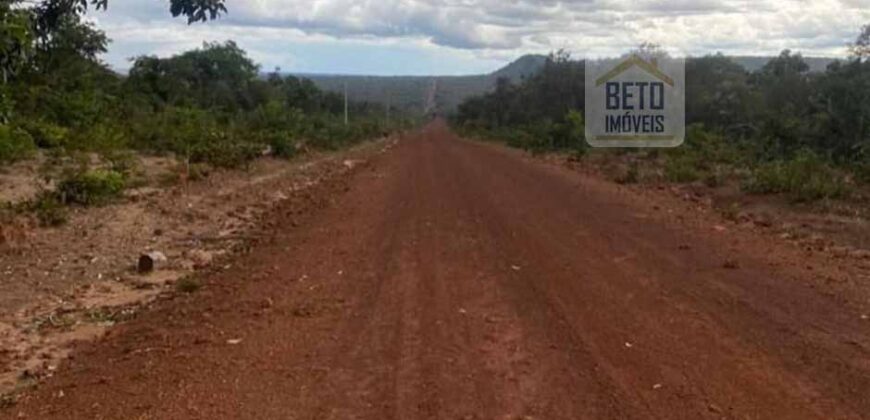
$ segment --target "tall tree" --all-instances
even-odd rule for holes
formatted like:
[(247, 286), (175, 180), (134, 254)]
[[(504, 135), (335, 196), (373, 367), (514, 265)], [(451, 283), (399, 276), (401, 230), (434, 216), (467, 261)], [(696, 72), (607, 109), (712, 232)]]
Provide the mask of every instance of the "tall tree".
[(862, 61), (870, 57), (870, 24), (863, 26), (863, 27), (861, 32), (854, 43), (850, 45), (849, 49), (852, 56)]

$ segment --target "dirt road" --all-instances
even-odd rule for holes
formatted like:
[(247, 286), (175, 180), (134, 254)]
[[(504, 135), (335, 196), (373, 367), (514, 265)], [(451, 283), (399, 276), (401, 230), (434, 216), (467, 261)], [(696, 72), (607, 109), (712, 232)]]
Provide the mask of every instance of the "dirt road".
[(529, 161), (514, 151), (458, 139), (438, 122), (405, 139), (393, 150), (356, 169), (352, 177), (322, 193), (332, 199), (312, 200), (318, 211), (308, 212), (289, 204), (273, 218), (273, 238), (205, 279), (206, 286), (194, 294), (163, 300), (99, 342), (82, 346), (55, 376), (0, 414), (1, 418), (118, 419), (667, 419), (675, 418), (804, 419), (870, 418), (870, 324), (855, 307), (812, 285), (823, 268), (808, 272), (789, 251), (767, 247), (765, 242), (736, 242), (729, 232), (682, 228), (657, 217), (656, 209), (612, 186), (558, 168)]

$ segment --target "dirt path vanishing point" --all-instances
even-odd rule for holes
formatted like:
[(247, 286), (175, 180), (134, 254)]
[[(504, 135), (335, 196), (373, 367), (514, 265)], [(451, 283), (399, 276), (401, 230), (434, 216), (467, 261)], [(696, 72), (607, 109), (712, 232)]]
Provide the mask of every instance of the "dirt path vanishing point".
[(681, 227), (658, 216), (648, 203), (630, 197), (616, 186), (526, 159), (513, 151), (458, 139), (439, 121), (403, 139), (395, 149), (358, 168), (340, 185), (333, 185), (320, 210), (302, 216), (290, 204), (272, 219), (274, 237), (230, 266), (206, 276), (203, 290), (162, 300), (98, 342), (81, 346), (53, 377), (0, 413), (0, 418), (77, 419), (465, 419), (825, 419), (870, 418), (870, 331), (865, 296), (856, 291), (849, 303), (824, 287), (825, 266), (809, 269), (798, 253), (728, 231)]

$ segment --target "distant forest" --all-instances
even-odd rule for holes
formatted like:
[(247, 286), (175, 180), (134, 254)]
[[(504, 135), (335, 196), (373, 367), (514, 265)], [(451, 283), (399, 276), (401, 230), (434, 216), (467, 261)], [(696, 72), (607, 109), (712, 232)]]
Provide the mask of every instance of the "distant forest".
[[(418, 114), (433, 106), (442, 114), (453, 114), (462, 102), (471, 97), (488, 93), (494, 89), (499, 78), (505, 78), (514, 83), (519, 83), (541, 71), (548, 59), (547, 55), (525, 55), (504, 67), (489, 74), (462, 76), (355, 76), (312, 74), (295, 74), (295, 76), (312, 80), (321, 89), (332, 92), (343, 93), (346, 84), (349, 97), (355, 101), (385, 104), (389, 103), (395, 110)], [(760, 70), (772, 57), (730, 56), (732, 61), (750, 72)], [(834, 59), (817, 57), (803, 57), (811, 72), (823, 72)], [(427, 104), (431, 89), (435, 89), (434, 104)]]
[[(749, 188), (765, 192), (791, 191), (811, 188), (804, 198), (819, 198), (844, 194), (848, 185), (870, 181), (870, 29), (868, 25), (851, 47), (849, 59), (829, 61), (824, 71), (815, 73), (802, 55), (786, 50), (752, 71), (730, 58), (720, 54), (686, 59), (686, 116), (688, 127), (686, 145), (668, 153), (670, 173), (674, 179), (688, 181), (714, 176), (724, 167), (737, 172), (751, 174), (743, 180)], [(505, 78), (498, 79), (492, 92), (466, 99), (452, 118), (453, 125), (467, 134), (506, 140), (509, 144), (535, 151), (552, 150), (572, 150), (581, 155), (586, 151), (583, 116), (585, 80), (584, 62), (573, 60), (566, 53), (554, 53), (546, 59), (540, 71), (518, 83)]]

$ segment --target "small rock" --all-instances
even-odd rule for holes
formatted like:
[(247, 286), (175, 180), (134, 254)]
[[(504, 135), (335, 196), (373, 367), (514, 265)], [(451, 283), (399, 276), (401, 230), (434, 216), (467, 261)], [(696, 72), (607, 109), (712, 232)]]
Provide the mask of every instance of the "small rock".
[(138, 272), (143, 274), (152, 272), (158, 269), (168, 261), (166, 256), (161, 252), (155, 251), (140, 255), (137, 267)]
[(228, 341), (227, 339), (227, 344), (232, 345), (237, 345), (241, 343), (242, 341), (242, 339), (229, 339)]
[(207, 251), (199, 249), (195, 249), (188, 252), (187, 257), (192, 261), (194, 269), (201, 269), (207, 267), (214, 259), (214, 253)]
[(519, 266), (513, 265), (512, 264), (511, 269), (515, 271), (520, 271), (521, 269), (521, 267)]
[(662, 388), (662, 384), (658, 383), (657, 383), (652, 386), (652, 389), (656, 390)]
[(739, 262), (736, 260), (732, 259), (728, 259), (723, 263), (723, 267), (727, 269), (735, 269), (739, 268)]

